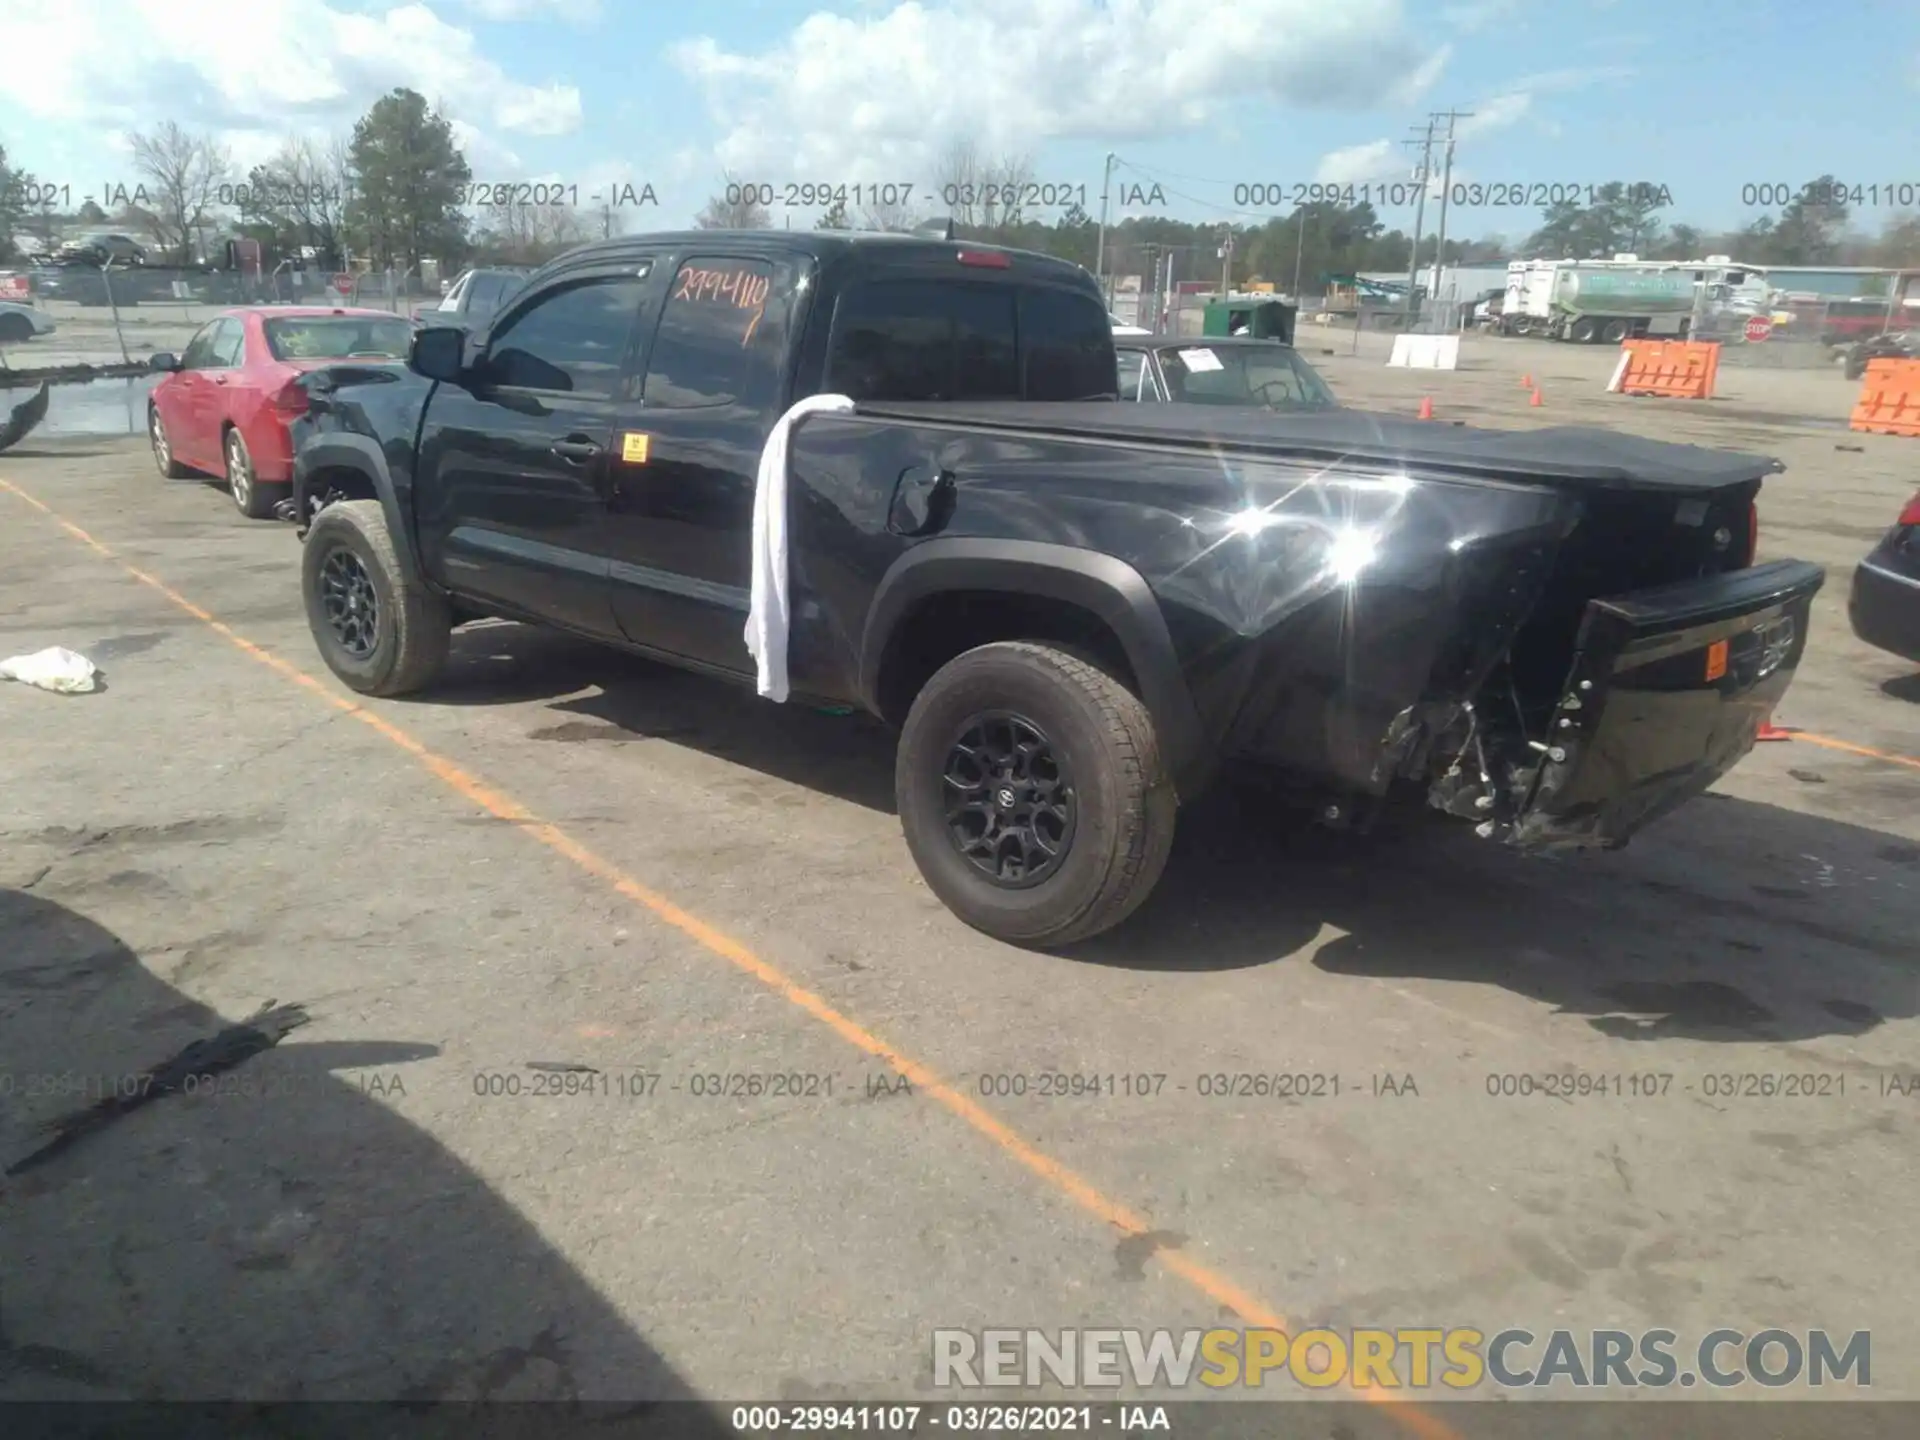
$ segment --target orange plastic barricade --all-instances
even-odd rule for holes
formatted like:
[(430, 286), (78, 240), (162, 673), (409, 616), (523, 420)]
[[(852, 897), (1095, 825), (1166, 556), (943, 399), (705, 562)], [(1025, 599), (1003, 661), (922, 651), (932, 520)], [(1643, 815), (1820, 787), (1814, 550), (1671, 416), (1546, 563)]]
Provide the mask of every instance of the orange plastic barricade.
[(1714, 394), (1720, 347), (1717, 343), (1631, 340), (1622, 343), (1622, 360), (1607, 388), (1618, 393), (1683, 399), (1708, 399)]
[(1866, 371), (1861, 392), (1851, 416), (1850, 429), (1854, 431), (1907, 436), (1920, 435), (1920, 360), (1902, 359), (1877, 359), (1870, 362)]

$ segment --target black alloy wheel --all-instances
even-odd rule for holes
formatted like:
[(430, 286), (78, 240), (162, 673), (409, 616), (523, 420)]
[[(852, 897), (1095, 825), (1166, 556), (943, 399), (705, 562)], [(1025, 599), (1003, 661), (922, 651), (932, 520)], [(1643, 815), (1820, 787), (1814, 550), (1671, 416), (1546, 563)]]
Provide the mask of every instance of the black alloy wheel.
[(379, 639), (379, 600), (372, 578), (358, 555), (343, 544), (331, 550), (322, 562), (320, 574), (320, 597), (326, 621), (341, 649), (354, 660), (365, 660), (373, 654)]
[(947, 831), (957, 850), (976, 870), (999, 886), (1016, 890), (1039, 884), (1057, 871), (1072, 845), (1077, 819), (1076, 795), (1062, 756), (1040, 725), (1017, 713), (996, 710), (967, 719), (949, 747), (943, 769)]

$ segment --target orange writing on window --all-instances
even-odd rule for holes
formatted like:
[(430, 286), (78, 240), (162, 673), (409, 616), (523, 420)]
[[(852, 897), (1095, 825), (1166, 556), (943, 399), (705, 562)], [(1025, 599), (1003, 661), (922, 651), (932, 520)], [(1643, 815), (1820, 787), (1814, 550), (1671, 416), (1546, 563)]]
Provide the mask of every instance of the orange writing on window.
[(1726, 639), (1713, 643), (1706, 651), (1705, 679), (1710, 682), (1718, 680), (1726, 674), (1728, 667), (1729, 643)]
[(680, 282), (672, 297), (676, 301), (699, 302), (723, 302), (743, 311), (754, 311), (763, 307), (770, 290), (770, 279), (746, 269), (721, 270), (684, 267), (680, 273)]

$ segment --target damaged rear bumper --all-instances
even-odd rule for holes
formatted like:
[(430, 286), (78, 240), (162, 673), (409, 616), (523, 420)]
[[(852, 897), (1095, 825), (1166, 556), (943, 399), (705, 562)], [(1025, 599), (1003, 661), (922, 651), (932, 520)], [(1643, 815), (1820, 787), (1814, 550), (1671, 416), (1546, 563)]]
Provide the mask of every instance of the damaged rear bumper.
[(1527, 738), (1531, 761), (1494, 767), (1477, 751), (1458, 754), (1428, 797), (1440, 809), (1481, 819), (1480, 831), (1524, 849), (1616, 848), (1641, 828), (1708, 788), (1747, 754), (1788, 687), (1807, 643), (1811, 602), (1825, 580), (1820, 566), (1787, 560), (1589, 603), (1567, 682), (1545, 733)]

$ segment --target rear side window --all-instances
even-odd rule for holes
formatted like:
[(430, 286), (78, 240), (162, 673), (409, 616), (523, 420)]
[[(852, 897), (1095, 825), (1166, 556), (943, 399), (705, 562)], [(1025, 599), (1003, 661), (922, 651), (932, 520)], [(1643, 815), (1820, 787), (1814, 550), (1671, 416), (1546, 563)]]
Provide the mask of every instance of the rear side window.
[(673, 277), (648, 360), (643, 403), (649, 407), (687, 409), (736, 405), (765, 409), (778, 403), (792, 289), (768, 261), (692, 256), (681, 265)]
[(1048, 288), (1023, 289), (1020, 298), (1020, 333), (1024, 346), (1024, 398), (1035, 401), (1065, 401), (1113, 397), (1117, 391), (1116, 361), (1110, 319), (1101, 304), (1091, 296), (1068, 290)]
[(245, 334), (244, 323), (231, 317), (218, 320), (214, 340), (214, 354), (211, 363), (214, 368), (228, 368), (240, 366), (244, 362)]
[(471, 279), (466, 302), (470, 311), (483, 314), (494, 310), (500, 302), (503, 286), (501, 277), (488, 275), (476, 275)]
[(1014, 287), (947, 281), (897, 280), (868, 282), (849, 291), (837, 306), (827, 388), (860, 401), (912, 401), (1018, 399), (1021, 394)]

